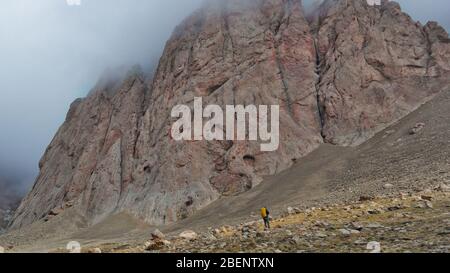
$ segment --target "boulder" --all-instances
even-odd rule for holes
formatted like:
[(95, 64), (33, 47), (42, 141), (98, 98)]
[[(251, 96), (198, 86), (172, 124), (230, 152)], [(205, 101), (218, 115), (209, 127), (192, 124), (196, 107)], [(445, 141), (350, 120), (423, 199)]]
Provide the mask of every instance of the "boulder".
[(360, 202), (364, 202), (373, 201), (375, 198), (372, 196), (361, 196), (359, 199)]
[(421, 198), (422, 200), (429, 201), (431, 202), (433, 199), (433, 197), (429, 195), (422, 195)]
[(347, 236), (353, 235), (355, 234), (359, 234), (360, 232), (361, 231), (350, 229), (339, 229), (339, 231), (342, 235)]
[(296, 213), (294, 209), (295, 208), (289, 207), (287, 209), (287, 213), (288, 215), (292, 215), (296, 214)]
[(444, 183), (442, 183), (435, 189), (441, 192), (450, 192), (450, 186)]
[(189, 240), (193, 240), (197, 239), (198, 236), (197, 233), (191, 230), (186, 230), (179, 234), (179, 237), (182, 239)]
[(425, 123), (418, 123), (410, 130), (410, 134), (413, 135), (417, 134), (424, 129), (425, 125)]
[(165, 235), (160, 231), (161, 230), (155, 229), (151, 234), (152, 239), (155, 240), (160, 240), (165, 239)]
[(366, 249), (370, 251), (370, 253), (381, 253), (381, 245), (380, 243), (376, 241), (372, 241), (367, 244)]
[(144, 249), (148, 251), (160, 250), (164, 245), (164, 243), (160, 240), (150, 240), (144, 244)]
[(99, 248), (96, 248), (89, 250), (89, 253), (97, 254), (101, 254), (102, 252), (103, 251)]

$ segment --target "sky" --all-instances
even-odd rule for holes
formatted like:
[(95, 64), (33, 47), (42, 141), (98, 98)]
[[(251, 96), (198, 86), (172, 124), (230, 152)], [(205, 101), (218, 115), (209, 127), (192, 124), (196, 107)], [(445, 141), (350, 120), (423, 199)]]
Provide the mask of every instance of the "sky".
[[(31, 186), (38, 172), (38, 162), (57, 130), (64, 120), (70, 104), (76, 98), (85, 96), (104, 70), (124, 65), (140, 64), (145, 68), (157, 62), (165, 44), (175, 26), (185, 17), (198, 7), (203, 0), (80, 0), (82, 5), (68, 5), (68, 2), (75, 2), (79, 0), (1, 0), (0, 13), (0, 179), (11, 181), (25, 191)], [(425, 22), (430, 19), (438, 21), (450, 30), (450, 0), (399, 0), (404, 9), (416, 19)]]
[(81, 6), (71, 6), (64, 0), (1, 0), (0, 13), (0, 178), (13, 180), (18, 184), (28, 187), (32, 184), (38, 171), (38, 162), (57, 130), (64, 120), (70, 104), (76, 98), (85, 96), (94, 85), (102, 72), (108, 68), (113, 68), (123, 65), (141, 64), (144, 68), (157, 62), (165, 44), (175, 26), (201, 4), (201, 0), (81, 0)]

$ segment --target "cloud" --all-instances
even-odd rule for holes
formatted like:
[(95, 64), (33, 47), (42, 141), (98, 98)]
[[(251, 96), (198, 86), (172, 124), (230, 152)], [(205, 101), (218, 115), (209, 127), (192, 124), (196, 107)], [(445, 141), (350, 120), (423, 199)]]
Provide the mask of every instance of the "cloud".
[(139, 63), (145, 67), (157, 61), (166, 41), (174, 28), (181, 20), (200, 5), (200, 0), (82, 0), (80, 6), (69, 6), (65, 0), (2, 0), (0, 13), (0, 166), (9, 173), (15, 173), (17, 182), (31, 185), (37, 172), (38, 160), (63, 120), (69, 105), (75, 98), (85, 96), (106, 68)]
[[(415, 20), (419, 20), (424, 24), (428, 21), (432, 20), (437, 21), (448, 30), (450, 30), (450, 16), (448, 16), (448, 10), (450, 10), (450, 1), (446, 0), (432, 0), (428, 1), (420, 0), (396, 0), (401, 6), (403, 10), (412, 16)], [(317, 6), (317, 4), (322, 2), (325, 0), (303, 0), (304, 5), (308, 8), (311, 8)], [(368, 0), (372, 3), (376, 0)], [(379, 0), (376, 1), (379, 2)]]

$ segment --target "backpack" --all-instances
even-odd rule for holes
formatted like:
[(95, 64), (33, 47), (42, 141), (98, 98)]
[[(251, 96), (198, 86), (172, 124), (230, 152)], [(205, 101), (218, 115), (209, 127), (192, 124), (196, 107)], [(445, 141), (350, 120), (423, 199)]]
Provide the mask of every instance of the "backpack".
[(264, 208), (261, 209), (261, 215), (264, 219), (265, 218), (269, 216), (269, 211), (268, 209), (264, 207)]

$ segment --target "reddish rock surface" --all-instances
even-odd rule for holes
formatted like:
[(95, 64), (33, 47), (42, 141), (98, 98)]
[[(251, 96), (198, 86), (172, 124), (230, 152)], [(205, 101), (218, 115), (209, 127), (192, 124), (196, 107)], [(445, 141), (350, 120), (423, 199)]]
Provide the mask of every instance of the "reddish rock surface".
[[(341, 145), (355, 145), (363, 142), (388, 125), (413, 110), (450, 83), (448, 76), (450, 49), (447, 33), (434, 22), (424, 27), (413, 21), (394, 3), (372, 8), (362, 1), (327, 1), (311, 22), (305, 20), (300, 1), (284, 0), (243, 1), (239, 0), (220, 1), (213, 0), (185, 20), (174, 32), (167, 44), (157, 70), (151, 81), (145, 79), (139, 71), (132, 71), (124, 79), (103, 79), (90, 95), (73, 103), (65, 121), (40, 162), (41, 172), (30, 194), (25, 198), (17, 212), (12, 227), (17, 228), (46, 217), (55, 208), (74, 208), (93, 225), (114, 213), (127, 212), (152, 224), (165, 224), (187, 217), (224, 195), (239, 194), (259, 184), (264, 176), (277, 173), (288, 168), (298, 159), (313, 151), (324, 141)], [(280, 149), (271, 153), (260, 152), (260, 143), (247, 141), (175, 142), (169, 135), (171, 125), (174, 121), (170, 116), (171, 108), (178, 104), (192, 105), (193, 98), (202, 96), (204, 104), (280, 105)]]
[(347, 1), (325, 1), (317, 23), (317, 42), (320, 59), (320, 77), (318, 88), (324, 123), (323, 134), (327, 142), (342, 145), (359, 145), (376, 132), (402, 117), (448, 86), (450, 44), (446, 31), (435, 23), (428, 23), (425, 27), (411, 19), (409, 15), (403, 13), (396, 2), (389, 2), (382, 6), (368, 6), (364, 1), (351, 0)]

